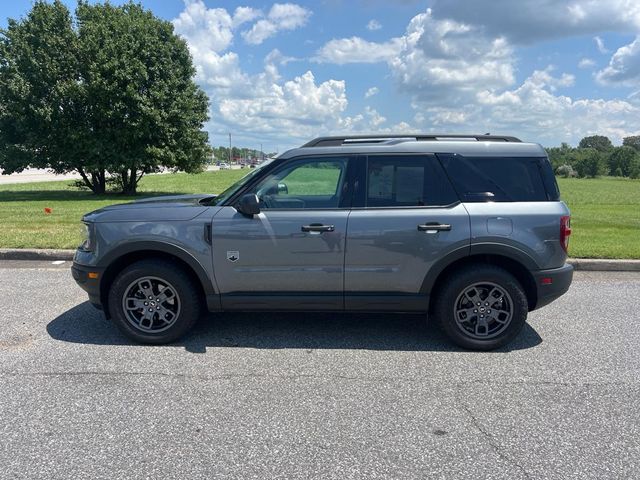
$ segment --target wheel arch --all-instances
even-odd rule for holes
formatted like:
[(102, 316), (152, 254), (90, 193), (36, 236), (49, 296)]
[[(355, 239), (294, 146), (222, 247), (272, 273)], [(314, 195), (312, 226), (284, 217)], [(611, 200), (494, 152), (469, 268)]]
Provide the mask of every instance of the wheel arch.
[(479, 251), (472, 248), (469, 255), (446, 258), (437, 265), (433, 267), (425, 279), (421, 291), (429, 296), (429, 310), (431, 310), (439, 293), (439, 289), (445, 284), (446, 278), (461, 269), (473, 265), (494, 265), (502, 268), (512, 274), (522, 286), (525, 292), (529, 311), (535, 309), (537, 302), (537, 290), (534, 277), (531, 272), (533, 260), (527, 261), (520, 255), (510, 255), (504, 251), (493, 253)]
[(109, 318), (108, 301), (108, 292), (113, 281), (120, 272), (129, 265), (141, 260), (157, 259), (172, 262), (184, 270), (199, 288), (202, 299), (209, 304), (209, 299), (216, 296), (211, 279), (201, 264), (190, 254), (178, 246), (153, 242), (139, 242), (128, 244), (109, 252), (101, 261), (105, 267), (100, 284), (100, 299), (105, 315)]

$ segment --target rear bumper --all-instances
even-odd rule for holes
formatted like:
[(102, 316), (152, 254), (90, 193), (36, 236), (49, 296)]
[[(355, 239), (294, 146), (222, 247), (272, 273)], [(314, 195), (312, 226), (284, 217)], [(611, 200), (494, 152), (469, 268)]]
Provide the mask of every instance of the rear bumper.
[(532, 272), (535, 280), (537, 291), (537, 300), (535, 310), (549, 304), (567, 292), (571, 284), (573, 276), (573, 265), (565, 264), (564, 266), (554, 269), (543, 270)]
[[(77, 284), (88, 293), (89, 301), (98, 308), (101, 308), (100, 281), (104, 272), (104, 268), (92, 267), (81, 265), (74, 262), (71, 268), (72, 275)], [(90, 278), (89, 273), (93, 273), (97, 274), (97, 278)]]

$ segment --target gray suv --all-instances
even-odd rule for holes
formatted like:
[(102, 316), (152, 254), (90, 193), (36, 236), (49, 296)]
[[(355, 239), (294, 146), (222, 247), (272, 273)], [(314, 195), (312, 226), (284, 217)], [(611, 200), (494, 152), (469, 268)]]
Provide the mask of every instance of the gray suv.
[(100, 209), (84, 216), (87, 238), (76, 252), (72, 272), (77, 283), (88, 292), (90, 301), (105, 312), (128, 337), (140, 342), (160, 344), (177, 340), (193, 326), (204, 311), (374, 311), (430, 313), (454, 343), (469, 349), (489, 350), (505, 345), (521, 331), (529, 312), (548, 304), (567, 291), (572, 279), (572, 267), (565, 263), (570, 229), (569, 209), (562, 201), (547, 155), (541, 146), (502, 135), (394, 135), (380, 136), (320, 137), (255, 169), (219, 195), (193, 195), (158, 197)]

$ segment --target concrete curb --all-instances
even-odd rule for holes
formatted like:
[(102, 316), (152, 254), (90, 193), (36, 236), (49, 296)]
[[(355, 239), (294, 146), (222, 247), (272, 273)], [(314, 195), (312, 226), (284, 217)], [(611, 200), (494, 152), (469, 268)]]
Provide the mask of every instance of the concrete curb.
[(34, 260), (49, 261), (64, 260), (68, 261), (72, 260), (75, 252), (75, 250), (54, 249), (0, 249), (0, 260), (28, 260), (32, 261)]
[[(76, 250), (52, 249), (0, 249), (0, 260), (30, 260), (51, 261), (60, 260), (71, 261)], [(625, 271), (640, 272), (640, 260), (591, 259), (582, 259), (570, 258), (567, 262), (573, 265), (576, 270), (583, 271)]]
[(627, 271), (636, 272), (640, 271), (640, 260), (626, 260), (604, 259), (578, 259), (572, 258), (567, 261), (573, 265), (575, 270), (580, 271)]

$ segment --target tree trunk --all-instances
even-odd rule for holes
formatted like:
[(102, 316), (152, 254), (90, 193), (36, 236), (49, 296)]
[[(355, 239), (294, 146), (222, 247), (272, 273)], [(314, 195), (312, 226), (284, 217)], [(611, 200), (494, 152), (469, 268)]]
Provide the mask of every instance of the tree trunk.
[(106, 190), (106, 182), (105, 171), (103, 170), (95, 172), (90, 172), (91, 179), (83, 169), (79, 168), (78, 171), (80, 173), (83, 183), (95, 194), (104, 194)]
[(137, 192), (137, 185), (139, 181), (142, 176), (142, 172), (138, 178), (136, 169), (132, 169), (130, 170), (125, 170), (121, 172), (122, 193), (126, 195), (135, 195)]

